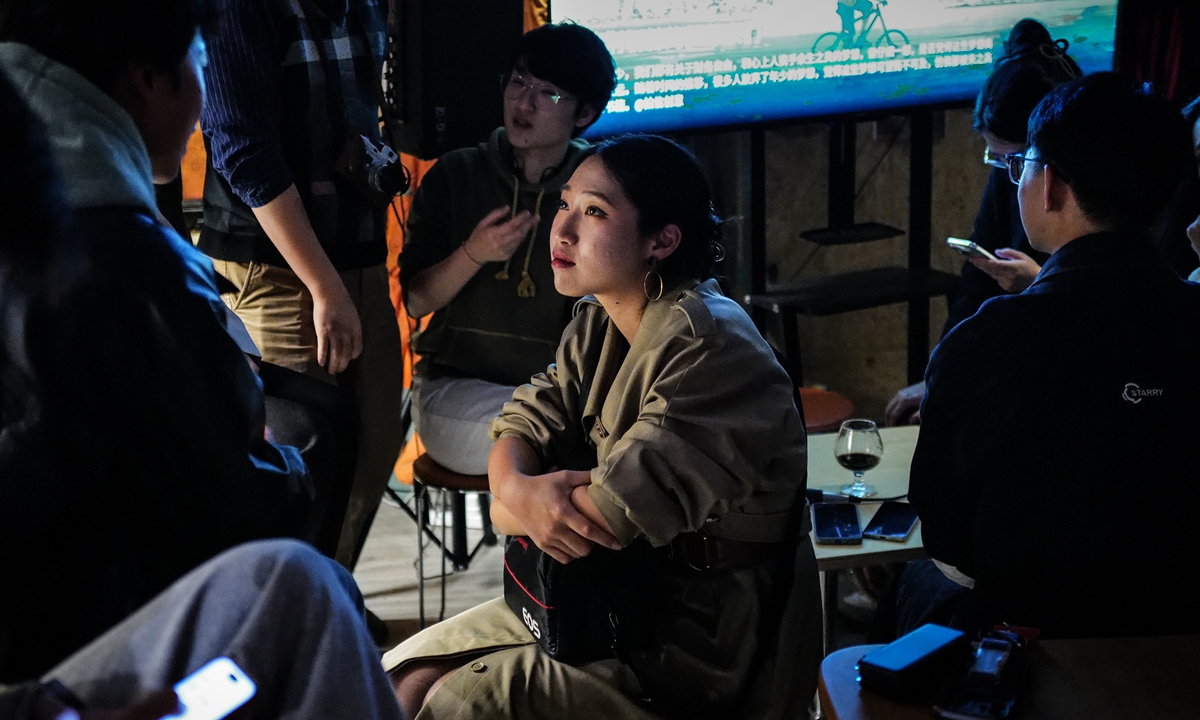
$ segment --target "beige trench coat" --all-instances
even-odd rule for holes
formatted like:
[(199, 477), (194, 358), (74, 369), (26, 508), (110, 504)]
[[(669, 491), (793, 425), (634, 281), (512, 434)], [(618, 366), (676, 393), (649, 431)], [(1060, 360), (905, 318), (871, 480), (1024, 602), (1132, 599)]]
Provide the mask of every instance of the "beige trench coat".
[[(780, 540), (806, 476), (805, 434), (793, 401), (795, 390), (743, 309), (721, 294), (715, 281), (676, 286), (648, 305), (631, 347), (593, 299), (582, 299), (559, 347), (556, 364), (517, 390), (491, 428), (495, 437), (519, 436), (540, 454), (544, 466), (592, 470), (590, 495), (623, 544), (643, 536), (658, 547), (689, 530), (756, 543)], [(669, 686), (667, 706), (692, 716), (705, 708), (723, 707), (722, 717), (801, 718), (813, 694), (821, 654), (820, 601), (812, 547), (802, 535), (792, 567), (768, 563), (732, 570), (681, 574), (673, 600), (676, 610), (660, 629), (662, 645), (644, 657)], [(524, 627), (501, 600), (488, 603), (415, 636), (384, 657), (388, 671), (414, 659), (453, 656), (474, 658), (436, 693), (418, 718), (483, 717), (660, 717), (637, 699), (647, 692), (629, 668), (612, 659), (575, 668), (555, 662), (539, 650)]]

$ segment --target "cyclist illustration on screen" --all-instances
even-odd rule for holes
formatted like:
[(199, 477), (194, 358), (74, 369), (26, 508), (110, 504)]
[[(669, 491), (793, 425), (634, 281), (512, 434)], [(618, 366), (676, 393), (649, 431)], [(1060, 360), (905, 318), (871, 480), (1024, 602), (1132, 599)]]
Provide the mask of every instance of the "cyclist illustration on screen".
[(842, 22), (842, 33), (847, 36), (847, 40), (852, 40), (855, 30), (856, 12), (860, 18), (864, 18), (876, 8), (870, 0), (838, 0), (837, 12)]
[[(818, 37), (813, 47), (813, 52), (818, 52), (871, 46), (880, 47), (886, 46), (899, 47), (908, 44), (908, 38), (902, 31), (890, 29), (886, 26), (881, 9), (887, 5), (887, 0), (837, 0), (837, 12), (842, 22), (842, 31), (825, 33)], [(855, 35), (855, 22), (861, 23), (861, 32)], [(874, 34), (877, 25), (879, 34)]]

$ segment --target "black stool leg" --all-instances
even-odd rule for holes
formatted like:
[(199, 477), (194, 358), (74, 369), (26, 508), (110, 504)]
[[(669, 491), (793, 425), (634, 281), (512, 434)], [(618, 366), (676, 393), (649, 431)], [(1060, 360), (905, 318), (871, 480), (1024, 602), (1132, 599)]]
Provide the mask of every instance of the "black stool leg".
[(444, 512), (446, 492), (450, 492), (455, 497), (459, 497), (461, 493), (443, 490), (441, 493), (442, 500), (440, 513), (442, 517), (442, 546), (443, 550), (441, 560), (441, 591), (439, 617), (438, 622), (445, 621), (446, 597), (447, 593), (446, 589), (448, 573), (446, 568), (447, 556), (444, 551), (446, 539), (445, 538), (446, 529)]
[(827, 570), (822, 573), (824, 577), (825, 639), (825, 654), (828, 655), (836, 649), (835, 642), (837, 606), (838, 602), (838, 570)]
[(415, 494), (417, 519), (418, 523), (417, 560), (419, 619), (419, 629), (424, 629), (426, 625), (425, 618), (424, 555), (425, 543), (424, 543), (428, 517), (428, 492), (420, 482), (415, 482), (413, 486)]
[(460, 570), (466, 569), (470, 561), (467, 543), (466, 502), (464, 492), (452, 491), (451, 501), (452, 505), (452, 558), (455, 569)]

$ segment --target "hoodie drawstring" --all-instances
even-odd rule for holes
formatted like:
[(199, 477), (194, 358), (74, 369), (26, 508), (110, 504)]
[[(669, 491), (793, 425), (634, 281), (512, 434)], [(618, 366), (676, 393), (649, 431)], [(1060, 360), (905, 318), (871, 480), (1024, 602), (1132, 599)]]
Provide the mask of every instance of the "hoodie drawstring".
[[(522, 271), (522, 278), (517, 288), (517, 296), (523, 298), (533, 298), (536, 294), (536, 286), (529, 273), (532, 255), (536, 238), (537, 224), (529, 231), (528, 244)], [(510, 218), (514, 218), (518, 207), (520, 187), (519, 177), (513, 175), (514, 189)], [(495, 274), (495, 280), (504, 281), (509, 280), (509, 270), (511, 263), (511, 255), (501, 270)], [(540, 218), (540, 209), (545, 193), (544, 189), (539, 192), (535, 205), (534, 216)]]

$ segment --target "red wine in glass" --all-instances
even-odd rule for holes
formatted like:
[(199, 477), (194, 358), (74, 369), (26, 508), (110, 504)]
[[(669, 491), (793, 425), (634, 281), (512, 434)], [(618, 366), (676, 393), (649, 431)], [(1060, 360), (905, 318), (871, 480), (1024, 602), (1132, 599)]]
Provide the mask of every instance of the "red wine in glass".
[(882, 457), (869, 453), (847, 453), (836, 456), (836, 458), (839, 464), (846, 469), (856, 473), (861, 473), (874, 468), (880, 463)]
[(841, 493), (852, 497), (863, 498), (874, 496), (877, 490), (863, 482), (863, 473), (877, 466), (882, 459), (883, 445), (875, 423), (869, 420), (855, 419), (845, 421), (840, 428), (834, 447), (835, 457), (840, 465), (855, 474), (855, 481), (842, 487)]

